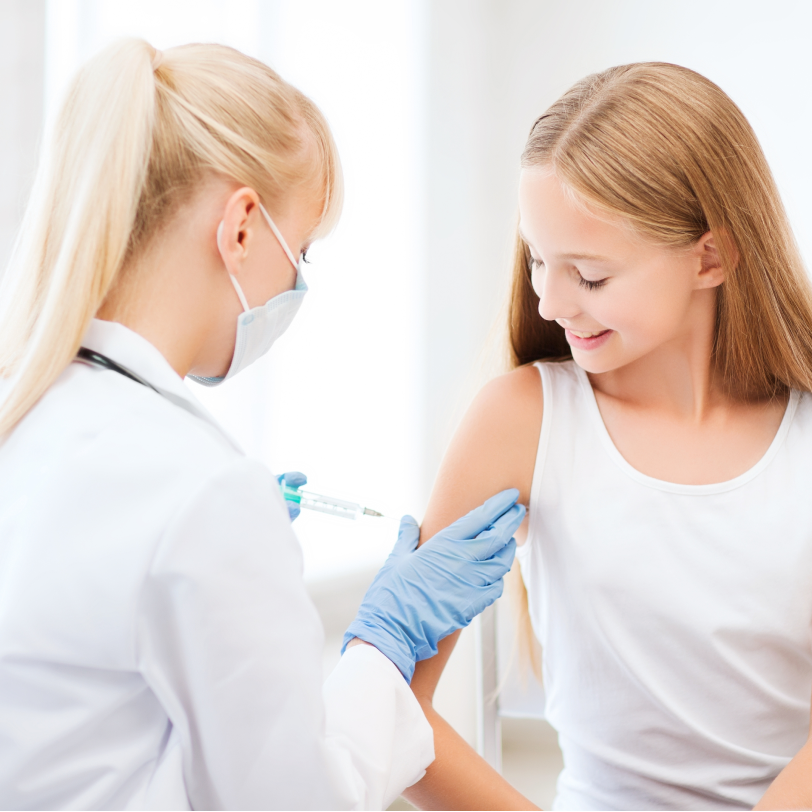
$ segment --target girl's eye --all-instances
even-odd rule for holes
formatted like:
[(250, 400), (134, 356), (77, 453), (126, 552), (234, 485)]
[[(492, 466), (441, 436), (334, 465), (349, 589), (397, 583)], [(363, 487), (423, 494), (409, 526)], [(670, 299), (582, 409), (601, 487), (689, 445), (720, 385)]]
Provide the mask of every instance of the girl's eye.
[(539, 268), (544, 265), (542, 261), (534, 258), (535, 257), (530, 256), (528, 261), (529, 265), (529, 269), (531, 273)]
[(308, 249), (304, 249), (302, 252), (301, 258), (301, 262), (309, 265), (309, 261), (307, 257), (308, 251)]
[(601, 287), (606, 283), (607, 279), (596, 280), (594, 281), (586, 279), (579, 274), (579, 286), (584, 287), (589, 290), (595, 290)]

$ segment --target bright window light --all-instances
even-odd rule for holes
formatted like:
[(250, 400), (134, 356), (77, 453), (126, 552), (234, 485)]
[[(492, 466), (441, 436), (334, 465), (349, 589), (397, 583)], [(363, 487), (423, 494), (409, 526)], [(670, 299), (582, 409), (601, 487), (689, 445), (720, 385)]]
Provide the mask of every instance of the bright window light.
[[(390, 515), (422, 511), (419, 475), (422, 443), (419, 404), (422, 315), (421, 309), (420, 146), (420, 5), (401, 0), (387, 3), (303, 0), (269, 3), (254, 0), (51, 0), (48, 7), (46, 120), (51, 121), (73, 72), (90, 56), (119, 37), (140, 36), (162, 49), (194, 40), (225, 43), (266, 61), (320, 105), (332, 126), (343, 161), (346, 178), (346, 210), (336, 233), (313, 248), (305, 271), (310, 291), (294, 324), (266, 358), (219, 389), (188, 385), (251, 456), (261, 459), (276, 473), (297, 469), (308, 474), (312, 490), (355, 499)], [(392, 519), (349, 521), (305, 514), (294, 524), (305, 551), (305, 578), (319, 579), (379, 564), (389, 554), (398, 526)]]

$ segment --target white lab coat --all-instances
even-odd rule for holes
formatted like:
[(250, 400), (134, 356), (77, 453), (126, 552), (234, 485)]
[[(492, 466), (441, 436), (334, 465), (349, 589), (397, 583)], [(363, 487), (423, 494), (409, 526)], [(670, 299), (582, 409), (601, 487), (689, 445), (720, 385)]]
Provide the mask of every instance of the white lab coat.
[(398, 669), (376, 649), (360, 645), (349, 650), (323, 687), (321, 674), (323, 630), (302, 581), (302, 556), (274, 477), (263, 465), (246, 458), (191, 395), (160, 353), (146, 340), (118, 324), (94, 321), (84, 342), (199, 411), (199, 418), (144, 386), (113, 372), (73, 362), (0, 447), (0, 808), (260, 808), (381, 809), (423, 775), (434, 754), (431, 729)]

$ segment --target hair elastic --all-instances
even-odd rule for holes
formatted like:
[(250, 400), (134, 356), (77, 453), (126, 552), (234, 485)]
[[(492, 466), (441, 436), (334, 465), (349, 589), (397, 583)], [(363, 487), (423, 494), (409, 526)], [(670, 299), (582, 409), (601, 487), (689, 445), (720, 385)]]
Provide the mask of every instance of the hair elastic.
[(155, 52), (152, 61), (152, 70), (155, 71), (159, 68), (163, 61), (163, 52), (155, 48)]

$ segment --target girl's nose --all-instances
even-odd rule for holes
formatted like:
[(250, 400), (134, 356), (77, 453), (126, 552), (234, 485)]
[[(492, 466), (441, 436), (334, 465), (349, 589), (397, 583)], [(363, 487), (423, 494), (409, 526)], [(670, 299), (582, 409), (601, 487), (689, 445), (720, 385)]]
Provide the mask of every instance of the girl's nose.
[(564, 274), (544, 270), (542, 284), (536, 288), (540, 298), (538, 311), (541, 317), (546, 320), (552, 321), (558, 319), (570, 319), (579, 314), (580, 310), (573, 294), (571, 282)]

